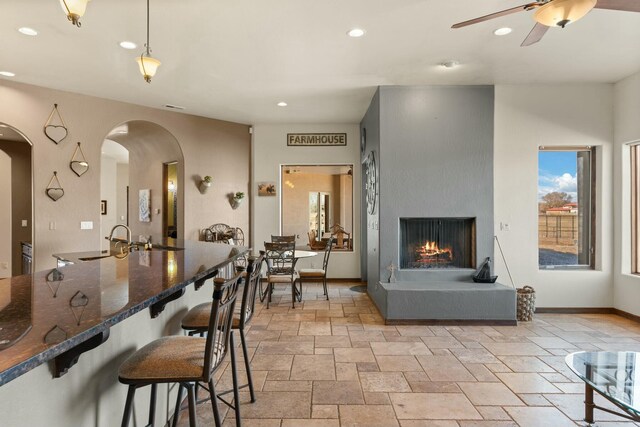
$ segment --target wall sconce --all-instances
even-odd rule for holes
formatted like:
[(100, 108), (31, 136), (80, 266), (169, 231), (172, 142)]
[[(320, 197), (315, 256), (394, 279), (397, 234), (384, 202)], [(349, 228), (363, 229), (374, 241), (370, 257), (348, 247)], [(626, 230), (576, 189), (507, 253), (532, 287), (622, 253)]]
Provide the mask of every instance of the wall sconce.
[(175, 191), (176, 187), (175, 183), (173, 181), (169, 181), (168, 184), (168, 190), (171, 191)]
[(60, 0), (61, 7), (67, 16), (68, 20), (72, 22), (72, 24), (78, 27), (81, 27), (80, 19), (84, 14), (86, 10), (87, 4), (89, 0)]

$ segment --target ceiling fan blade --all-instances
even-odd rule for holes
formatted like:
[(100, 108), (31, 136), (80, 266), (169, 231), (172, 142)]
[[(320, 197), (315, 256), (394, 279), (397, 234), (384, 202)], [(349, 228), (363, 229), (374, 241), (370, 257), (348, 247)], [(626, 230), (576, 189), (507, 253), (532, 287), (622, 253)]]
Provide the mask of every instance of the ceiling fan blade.
[(541, 24), (537, 22), (528, 35), (524, 40), (521, 45), (521, 47), (529, 46), (536, 43), (540, 41), (550, 27)]
[(640, 0), (598, 0), (596, 4), (595, 8), (604, 9), (636, 12), (640, 12)]
[(452, 28), (460, 28), (503, 16), (519, 12), (533, 9), (542, 5), (544, 3), (538, 2), (533, 2), (516, 7), (504, 10), (494, 13), (452, 25)]

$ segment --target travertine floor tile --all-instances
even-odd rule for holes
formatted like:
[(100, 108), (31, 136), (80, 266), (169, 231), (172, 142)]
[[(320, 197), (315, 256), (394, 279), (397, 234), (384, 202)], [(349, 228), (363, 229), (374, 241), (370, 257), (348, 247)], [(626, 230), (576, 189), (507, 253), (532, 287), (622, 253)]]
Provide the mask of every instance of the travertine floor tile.
[(534, 343), (512, 343), (486, 342), (482, 344), (493, 354), (497, 356), (544, 356), (551, 354)]
[(515, 422), (521, 427), (575, 427), (575, 424), (561, 412), (554, 407), (506, 407), (505, 409)]
[(380, 371), (420, 371), (422, 370), (421, 366), (418, 362), (414, 356), (376, 356), (376, 358)]
[(498, 378), (513, 391), (516, 393), (560, 393), (561, 391), (537, 373), (497, 373)]
[(464, 394), (436, 393), (390, 393), (391, 400), (398, 419), (429, 419), (444, 420), (448, 419), (457, 420), (466, 420), (483, 419)]
[(258, 418), (280, 418), (310, 418), (311, 414), (311, 392), (256, 392), (256, 402), (242, 405), (241, 410), (241, 415), (243, 419)]
[(371, 348), (375, 356), (388, 356), (393, 355), (397, 356), (408, 355), (431, 355), (431, 353), (425, 344), (421, 342), (371, 342)]
[(475, 377), (453, 356), (437, 356), (416, 356), (419, 362), (422, 366), (424, 370), (432, 381), (476, 381)]
[(312, 403), (315, 405), (322, 404), (320, 405), (361, 404), (365, 403), (360, 383), (357, 381), (314, 381), (313, 386), (313, 394)]
[(338, 405), (312, 405), (312, 418), (338, 418)]
[(394, 410), (391, 405), (340, 405), (339, 412), (341, 427), (398, 427), (399, 424), (396, 418)]
[(545, 372), (552, 373), (556, 371), (536, 357), (528, 356), (498, 356), (500, 360), (514, 372)]
[(479, 383), (459, 383), (458, 385), (474, 405), (480, 406), (484, 405), (495, 406), (512, 406), (525, 405), (511, 390), (501, 383)]
[(335, 362), (370, 362), (375, 363), (376, 361), (372, 351), (370, 348), (334, 348)]
[(336, 380), (335, 367), (333, 355), (296, 355), (294, 357), (290, 380)]
[(298, 427), (302, 426), (307, 427), (340, 427), (340, 422), (336, 419), (293, 419), (289, 420), (287, 419), (283, 419), (281, 427)]
[(411, 388), (401, 372), (360, 372), (360, 383), (361, 381), (363, 391), (368, 392), (410, 392)]

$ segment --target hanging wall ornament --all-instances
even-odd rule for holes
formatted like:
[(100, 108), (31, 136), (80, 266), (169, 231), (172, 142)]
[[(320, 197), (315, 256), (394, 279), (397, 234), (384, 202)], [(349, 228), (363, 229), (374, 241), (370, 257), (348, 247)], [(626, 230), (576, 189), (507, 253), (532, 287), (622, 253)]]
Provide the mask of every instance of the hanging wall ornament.
[[(81, 143), (79, 141), (70, 162), (70, 167), (73, 172), (79, 177), (88, 171), (89, 167), (88, 163), (86, 160), (85, 156), (81, 147)], [(75, 158), (77, 157), (79, 151), (80, 156), (79, 158)]]
[[(64, 195), (64, 191), (57, 176), (57, 172), (55, 170), (51, 179), (46, 189), (46, 195), (54, 201), (58, 200)], [(54, 180), (56, 187), (51, 185), (54, 184)]]
[[(49, 116), (45, 124), (44, 128), (44, 132), (47, 137), (52, 141), (57, 144), (66, 138), (68, 134), (68, 131), (63, 119), (58, 109), (58, 105), (54, 103), (54, 107)], [(60, 124), (53, 124), (52, 121), (54, 114), (57, 115)]]

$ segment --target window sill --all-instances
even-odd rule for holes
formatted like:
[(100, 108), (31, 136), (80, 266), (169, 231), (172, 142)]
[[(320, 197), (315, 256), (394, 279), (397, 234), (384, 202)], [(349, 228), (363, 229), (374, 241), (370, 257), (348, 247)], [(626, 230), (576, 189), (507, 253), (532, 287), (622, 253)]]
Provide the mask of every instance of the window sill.
[(538, 271), (543, 272), (595, 272), (602, 271), (586, 266), (557, 266), (559, 267), (545, 268), (539, 268)]

